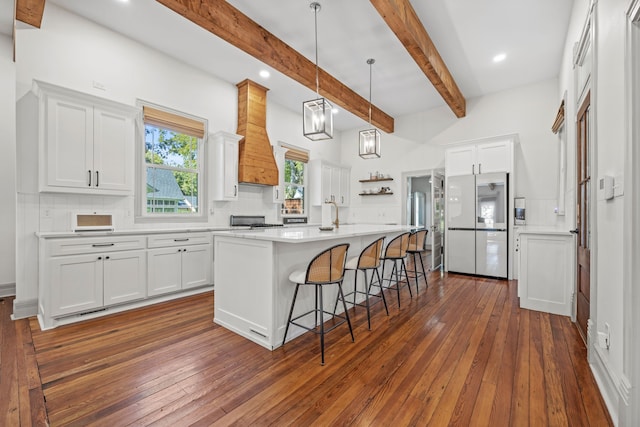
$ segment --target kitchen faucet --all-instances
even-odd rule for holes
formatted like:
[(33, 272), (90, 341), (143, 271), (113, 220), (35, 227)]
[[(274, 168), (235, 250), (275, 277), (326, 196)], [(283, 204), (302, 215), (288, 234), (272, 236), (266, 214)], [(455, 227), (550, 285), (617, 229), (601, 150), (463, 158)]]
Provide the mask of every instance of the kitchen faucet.
[(326, 200), (325, 203), (334, 205), (336, 209), (336, 214), (335, 219), (333, 222), (336, 228), (339, 228), (339, 210), (338, 205), (335, 201), (334, 197), (332, 196), (331, 200)]

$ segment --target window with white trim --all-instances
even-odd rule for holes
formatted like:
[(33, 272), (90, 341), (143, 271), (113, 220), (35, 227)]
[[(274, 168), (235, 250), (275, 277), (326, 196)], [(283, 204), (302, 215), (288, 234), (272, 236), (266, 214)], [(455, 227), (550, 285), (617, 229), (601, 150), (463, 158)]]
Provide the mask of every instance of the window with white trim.
[(308, 159), (308, 153), (301, 149), (283, 144), (282, 147), (286, 149), (284, 160), (284, 201), (281, 207), (281, 215), (286, 216), (298, 216), (306, 214), (306, 175)]
[(204, 213), (206, 204), (204, 186), (205, 159), (204, 150), (204, 137), (206, 133), (206, 120), (197, 118), (155, 106), (143, 105), (144, 139), (144, 153), (141, 166), (143, 169), (138, 197), (140, 218), (153, 219), (206, 220)]

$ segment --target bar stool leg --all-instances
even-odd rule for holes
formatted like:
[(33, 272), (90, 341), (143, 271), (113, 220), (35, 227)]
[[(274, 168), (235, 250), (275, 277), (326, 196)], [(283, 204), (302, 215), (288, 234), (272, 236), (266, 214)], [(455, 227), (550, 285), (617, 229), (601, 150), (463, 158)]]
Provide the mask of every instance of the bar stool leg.
[[(380, 277), (380, 273), (376, 267), (374, 270), (378, 280), (378, 287), (380, 288), (380, 292), (384, 305), (387, 316), (389, 315), (388, 308), (385, 296), (383, 290), (382, 285), (382, 281)], [(371, 282), (369, 285), (369, 293), (373, 283), (374, 275), (372, 274), (371, 278)]]
[(371, 330), (370, 308), (369, 295), (369, 286), (367, 286), (367, 271), (363, 269), (364, 279), (364, 283), (366, 300), (365, 302), (367, 311), (368, 325), (368, 329)]
[(295, 302), (297, 297), (298, 290), (300, 285), (296, 283), (296, 287), (294, 293), (293, 299), (292, 301), (290, 310), (287, 323), (285, 329), (282, 346), (283, 345), (284, 346), (286, 339), (286, 338), (292, 317), (292, 316), (294, 309)]
[(422, 258), (422, 254), (420, 253), (418, 254), (423, 274), (425, 281), (425, 287), (429, 288), (428, 287), (428, 284), (426, 272)]
[(401, 259), (401, 273), (404, 269), (405, 276), (404, 276), (406, 280), (408, 289), (409, 289), (411, 299), (413, 296), (408, 275), (405, 262), (404, 263), (404, 259)]
[(397, 295), (398, 305), (399, 309), (401, 307), (400, 298), (400, 287), (399, 283), (400, 283), (399, 279), (400, 277), (397, 266), (397, 259), (394, 259), (393, 262), (394, 264), (391, 277), (393, 277), (395, 272), (395, 278)]
[(417, 268), (417, 264), (416, 255), (418, 255), (418, 258), (421, 258), (420, 254), (413, 251), (412, 256), (413, 258), (414, 276), (416, 288), (416, 294), (420, 293), (419, 292), (419, 274)]
[(352, 327), (348, 313), (344, 296), (342, 288), (342, 282), (338, 282), (338, 288), (339, 294), (343, 303), (345, 317), (347, 321), (350, 333), (352, 338), (352, 342), (355, 342), (355, 340)]
[[(316, 285), (316, 289), (319, 294), (320, 311), (319, 313), (321, 317), (320, 322), (320, 329), (321, 351), (321, 365), (325, 365), (324, 352), (324, 332), (323, 299), (322, 285)], [(318, 307), (316, 304), (316, 319), (318, 314)]]

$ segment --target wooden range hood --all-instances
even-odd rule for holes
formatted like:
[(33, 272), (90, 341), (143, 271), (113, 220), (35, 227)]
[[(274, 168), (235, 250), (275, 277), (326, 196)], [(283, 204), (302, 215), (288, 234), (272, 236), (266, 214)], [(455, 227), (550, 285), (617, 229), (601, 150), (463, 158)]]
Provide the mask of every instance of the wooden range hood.
[(275, 186), (279, 184), (278, 168), (273, 154), (273, 150), (266, 131), (266, 97), (268, 89), (250, 80), (246, 79), (236, 85), (238, 89), (238, 121), (237, 134), (244, 136), (239, 145), (239, 160), (238, 179), (240, 183), (258, 184)]

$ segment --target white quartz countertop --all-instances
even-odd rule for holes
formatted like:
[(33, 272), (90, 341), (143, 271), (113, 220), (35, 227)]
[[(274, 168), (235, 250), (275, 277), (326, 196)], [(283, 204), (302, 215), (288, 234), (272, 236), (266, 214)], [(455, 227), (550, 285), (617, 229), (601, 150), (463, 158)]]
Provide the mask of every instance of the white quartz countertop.
[(263, 240), (288, 243), (300, 243), (326, 240), (330, 240), (376, 234), (399, 233), (411, 230), (413, 227), (405, 225), (361, 224), (343, 225), (330, 231), (323, 231), (316, 227), (289, 227), (231, 231), (219, 232), (214, 233), (215, 235), (236, 237), (247, 239)]
[(572, 235), (570, 232), (568, 227), (544, 226), (518, 226), (514, 228), (516, 234), (535, 234), (558, 235)]
[(36, 236), (42, 238), (55, 238), (78, 237), (92, 237), (115, 236), (140, 235), (159, 234), (185, 233), (206, 232), (215, 232), (229, 230), (231, 227), (191, 227), (193, 228), (169, 229), (134, 229), (124, 230), (102, 231), (81, 231), (75, 232), (71, 231), (53, 232), (36, 232)]

